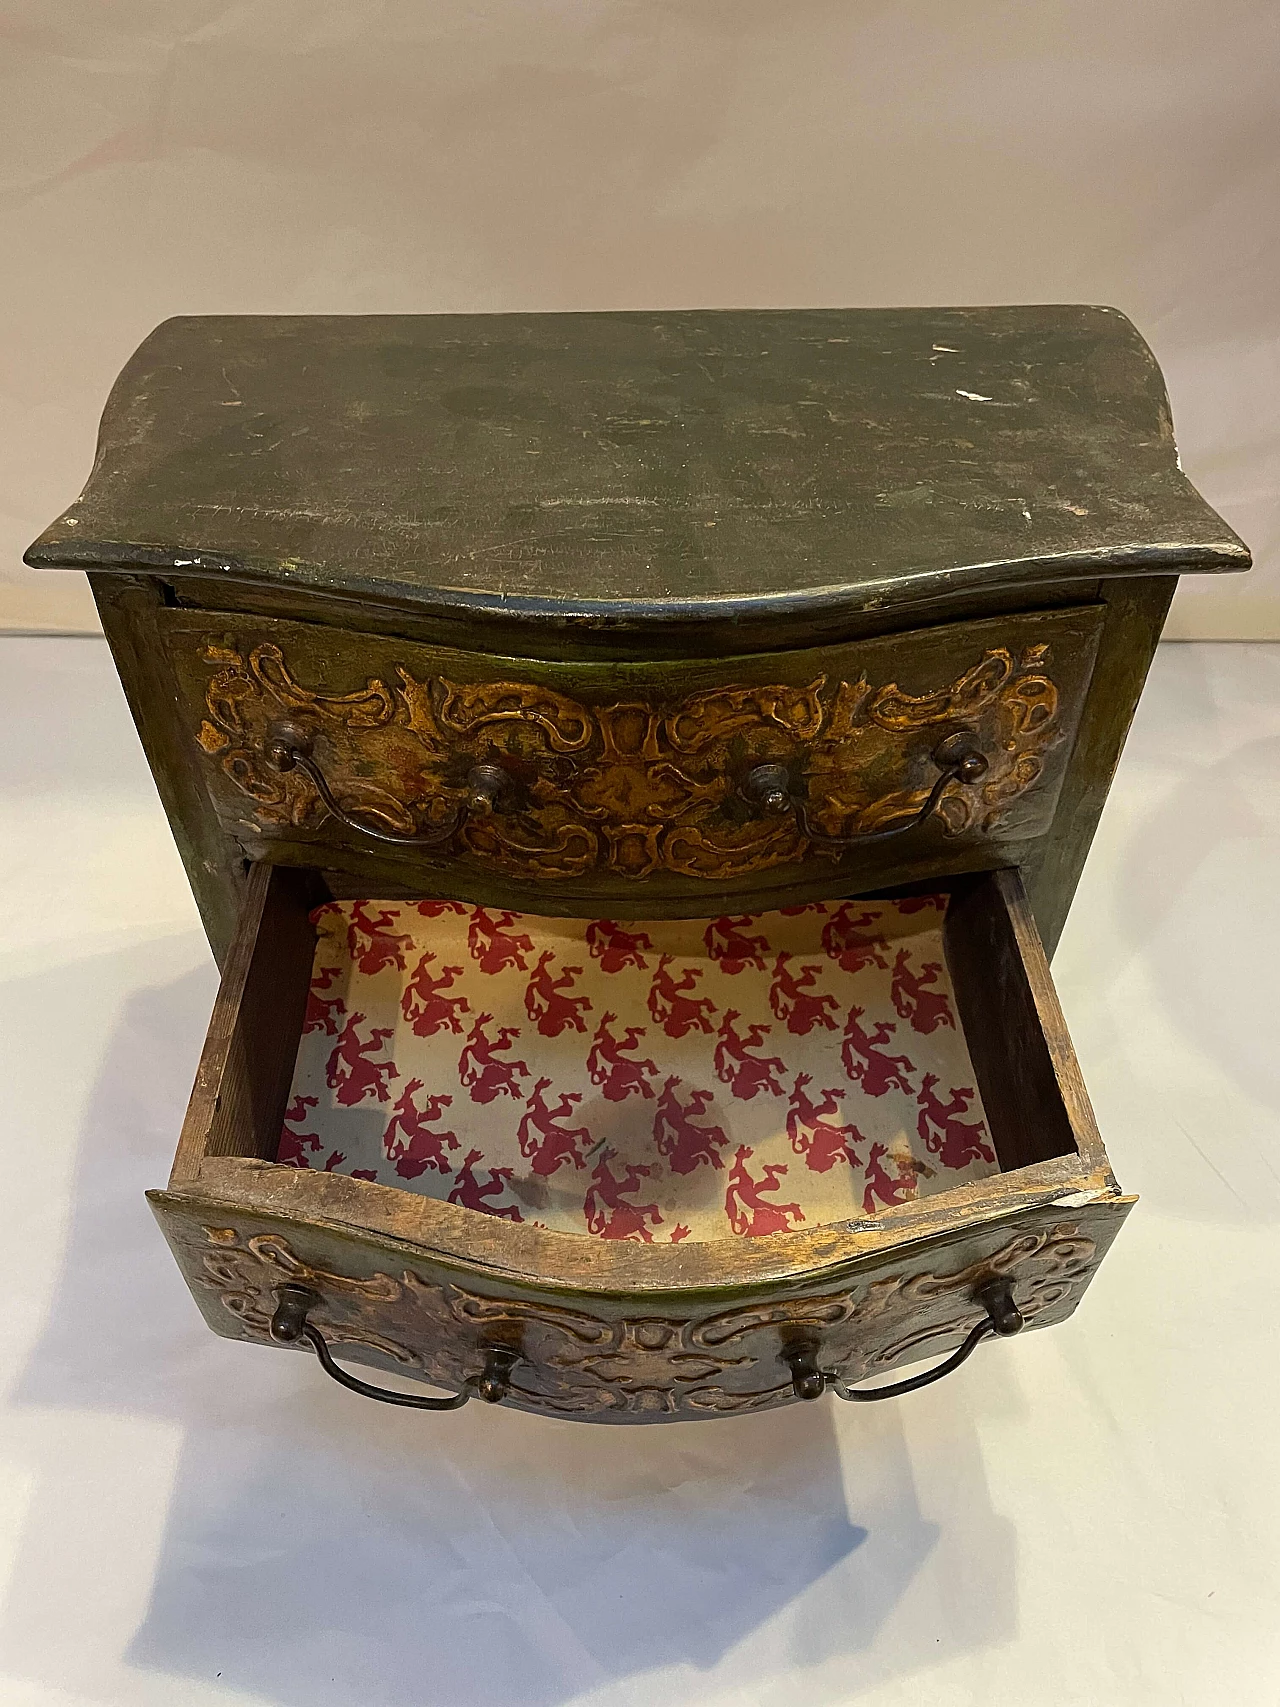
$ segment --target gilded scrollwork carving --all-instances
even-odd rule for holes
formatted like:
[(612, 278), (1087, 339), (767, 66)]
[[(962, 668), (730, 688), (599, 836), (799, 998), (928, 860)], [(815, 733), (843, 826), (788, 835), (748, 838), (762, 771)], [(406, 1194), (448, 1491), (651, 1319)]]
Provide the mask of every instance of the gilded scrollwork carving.
[(802, 1336), (817, 1345), (823, 1367), (852, 1382), (947, 1348), (983, 1318), (973, 1293), (985, 1282), (1002, 1275), (1012, 1281), (1019, 1310), (1028, 1322), (1064, 1303), (1085, 1284), (1096, 1262), (1096, 1243), (1072, 1223), (1018, 1235), (990, 1254), (956, 1269), (923, 1266), (859, 1282), (830, 1295), (786, 1298), (724, 1310), (612, 1317), (533, 1299), (495, 1297), (449, 1282), (433, 1282), (410, 1270), (355, 1278), (303, 1260), (281, 1234), (246, 1235), (231, 1227), (193, 1227), (181, 1255), (195, 1286), (212, 1293), (249, 1338), (267, 1341), (280, 1285), (304, 1285), (319, 1296), (310, 1317), (329, 1342), (370, 1348), (432, 1382), (457, 1387), (478, 1368), (483, 1345), (504, 1344), (521, 1354), (512, 1371), (511, 1400), (525, 1408), (565, 1416), (617, 1421), (723, 1415), (768, 1408), (794, 1399), (790, 1375), (779, 1354), (789, 1341)]
[[(303, 766), (283, 773), (267, 759), (267, 726), (284, 714), (305, 726), (330, 789), (344, 809), (406, 838), (458, 820), (451, 850), (526, 879), (557, 880), (599, 870), (639, 878), (661, 871), (707, 880), (729, 879), (814, 857), (839, 859), (841, 845), (905, 822), (920, 812), (940, 774), (930, 756), (949, 729), (965, 728), (985, 762), (981, 780), (951, 779), (937, 801), (935, 821), (943, 834), (990, 833), (1043, 774), (1046, 755), (1058, 736), (1059, 700), (1045, 645), (989, 648), (953, 680), (917, 696), (896, 685), (817, 678), (804, 684), (724, 685), (671, 701), (588, 703), (533, 681), (418, 679), (402, 666), (350, 693), (304, 685), (274, 641), (239, 648), (230, 637), (203, 646), (209, 677), (197, 743), (243, 797), (259, 830), (319, 829), (329, 812)], [(748, 770), (763, 763), (783, 767), (806, 812), (765, 820), (751, 810), (741, 786)], [(514, 784), (510, 809), (480, 817), (466, 816), (467, 775), (475, 764), (499, 764)]]

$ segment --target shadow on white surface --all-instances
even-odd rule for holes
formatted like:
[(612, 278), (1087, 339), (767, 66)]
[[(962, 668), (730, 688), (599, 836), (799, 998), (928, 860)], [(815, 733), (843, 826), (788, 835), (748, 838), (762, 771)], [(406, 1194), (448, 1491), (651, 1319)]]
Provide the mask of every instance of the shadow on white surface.
[[(290, 1707), (553, 1704), (589, 1693), (598, 1701), (649, 1698), (661, 1671), (663, 1700), (698, 1700), (731, 1685), (751, 1698), (798, 1671), (810, 1700), (847, 1699), (876, 1683), (1012, 1637), (1015, 1629), (1013, 1527), (992, 1513), (974, 1427), (960, 1403), (944, 1406), (945, 1439), (921, 1435), (963, 1510), (960, 1570), (935, 1568), (943, 1531), (922, 1514), (899, 1404), (839, 1415), (832, 1400), (753, 1418), (623, 1429), (548, 1421), (479, 1406), (436, 1418), (381, 1408), (328, 1385), (315, 1363), (215, 1339), (202, 1325), (141, 1195), (165, 1177), (189, 1083), (191, 1040), (203, 1031), (211, 988), (207, 971), (137, 988), (140, 950), (102, 957), (92, 975), (99, 987), (133, 985), (89, 1096), (64, 1254), (46, 1322), (12, 1402), (48, 1425), (22, 1431), (36, 1484), (0, 1625), (0, 1661), (8, 1671), (104, 1701), (214, 1701), (235, 1690)], [(62, 972), (9, 988), (20, 1011), (58, 1013)], [(893, 1641), (875, 1641), (932, 1554), (922, 1619), (896, 1618)], [(79, 1620), (76, 1642), (64, 1639), (68, 1615)]]
[(1148, 977), (1165, 1013), (1191, 1047), (1265, 1110), (1280, 1106), (1280, 1056), (1269, 1028), (1247, 1023), (1255, 1005), (1274, 1005), (1275, 969), (1280, 962), (1280, 917), (1274, 904), (1277, 830), (1280, 824), (1280, 648), (1255, 648), (1247, 685), (1227, 679), (1211, 647), (1187, 647), (1152, 678), (1142, 710), (1145, 763), (1164, 786), (1159, 801), (1131, 838), (1119, 871), (1114, 913), (1130, 943), (1146, 951)]
[[(1280, 1059), (1274, 1041), (1275, 970), (1280, 961), (1280, 914), (1275, 905), (1276, 848), (1280, 814), (1280, 648), (1178, 646), (1160, 651), (1053, 969), (1120, 1183), (1143, 1198), (1137, 1224), (1153, 1209), (1203, 1228), (1258, 1228), (1280, 1222), (1280, 1172), (1276, 1159)], [(1126, 1231), (1124, 1263), (1137, 1248)]]

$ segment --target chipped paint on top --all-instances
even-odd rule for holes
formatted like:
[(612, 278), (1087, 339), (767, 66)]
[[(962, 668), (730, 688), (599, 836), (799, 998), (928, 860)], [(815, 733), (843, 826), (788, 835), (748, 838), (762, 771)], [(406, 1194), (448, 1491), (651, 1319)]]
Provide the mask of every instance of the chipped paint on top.
[(660, 507), (659, 499), (631, 496), (602, 496), (600, 497), (566, 497), (538, 498), (537, 508), (619, 506), (648, 507)]
[(910, 487), (900, 488), (878, 492), (876, 496), (877, 504), (890, 507), (910, 507), (932, 503), (935, 493), (933, 484), (922, 482)]

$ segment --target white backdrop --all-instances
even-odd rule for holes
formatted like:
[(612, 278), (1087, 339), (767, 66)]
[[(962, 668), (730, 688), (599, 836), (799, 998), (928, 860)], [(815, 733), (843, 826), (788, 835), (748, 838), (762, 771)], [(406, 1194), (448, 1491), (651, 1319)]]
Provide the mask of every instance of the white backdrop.
[(1123, 308), (1146, 334), (1167, 374), (1187, 472), (1256, 551), (1253, 575), (1183, 584), (1169, 632), (1181, 637), (1280, 638), (1280, 11), (1271, 0), (968, 0), (431, 0), (0, 0), (0, 362), (0, 628), (92, 629), (96, 619), (80, 576), (26, 571), (20, 551), (80, 488), (91, 461), (98, 413), (114, 375), (150, 327), (173, 312), (387, 312), (638, 307), (1091, 301)]

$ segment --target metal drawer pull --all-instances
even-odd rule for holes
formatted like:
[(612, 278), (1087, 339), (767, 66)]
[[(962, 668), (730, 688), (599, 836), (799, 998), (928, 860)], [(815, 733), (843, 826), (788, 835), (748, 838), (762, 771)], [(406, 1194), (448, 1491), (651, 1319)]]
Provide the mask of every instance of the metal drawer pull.
[(898, 837), (922, 826), (936, 810), (947, 787), (954, 781), (965, 783), (976, 781), (988, 771), (989, 763), (972, 731), (960, 729), (945, 737), (933, 750), (931, 758), (941, 771), (921, 808), (905, 822), (855, 836), (831, 838), (812, 826), (805, 799), (793, 789), (788, 767), (771, 761), (751, 768), (740, 789), (744, 797), (766, 815), (777, 816), (793, 812), (797, 826), (808, 841), (818, 845), (842, 849)]
[(818, 1368), (818, 1347), (811, 1342), (798, 1342), (785, 1348), (782, 1355), (792, 1372), (794, 1392), (799, 1399), (818, 1399), (829, 1387), (844, 1401), (871, 1402), (903, 1396), (939, 1381), (965, 1362), (983, 1339), (992, 1335), (1010, 1336), (1020, 1331), (1024, 1324), (1024, 1318), (1014, 1302), (1011, 1285), (1007, 1279), (996, 1278), (975, 1291), (975, 1299), (985, 1307), (987, 1314), (969, 1333), (958, 1348), (940, 1363), (926, 1372), (894, 1383), (868, 1388), (850, 1387), (835, 1373)]
[(477, 1377), (469, 1377), (460, 1392), (444, 1398), (409, 1394), (374, 1386), (346, 1372), (336, 1363), (322, 1334), (307, 1319), (310, 1310), (321, 1300), (305, 1287), (287, 1285), (279, 1289), (270, 1328), (272, 1338), (285, 1346), (306, 1338), (325, 1372), (348, 1390), (378, 1401), (403, 1407), (439, 1412), (459, 1409), (475, 1396), (489, 1403), (500, 1403), (510, 1392), (510, 1372), (520, 1355), (508, 1347), (486, 1346), (482, 1373)]
[(329, 812), (349, 829), (380, 842), (403, 847), (433, 847), (449, 841), (469, 817), (482, 817), (509, 809), (515, 794), (515, 783), (499, 765), (478, 763), (468, 771), (465, 783), (466, 799), (455, 807), (448, 820), (425, 832), (406, 834), (385, 830), (351, 816), (339, 803), (313, 756), (313, 734), (305, 724), (284, 718), (267, 725), (264, 750), (267, 763), (281, 775), (298, 768), (308, 777)]

